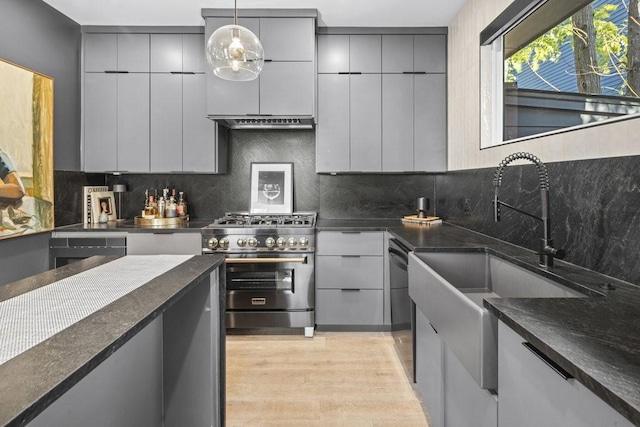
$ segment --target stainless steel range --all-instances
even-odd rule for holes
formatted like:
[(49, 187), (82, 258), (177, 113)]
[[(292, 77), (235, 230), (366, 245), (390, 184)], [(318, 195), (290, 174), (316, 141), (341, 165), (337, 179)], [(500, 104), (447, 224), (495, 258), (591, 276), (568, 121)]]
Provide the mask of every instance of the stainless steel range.
[(226, 258), (227, 313), (226, 311), (227, 329), (262, 328), (304, 328), (305, 336), (313, 336), (315, 321), (315, 303), (314, 266), (316, 213), (301, 212), (290, 215), (259, 215), (242, 212), (225, 214), (203, 230), (203, 254), (222, 253)]

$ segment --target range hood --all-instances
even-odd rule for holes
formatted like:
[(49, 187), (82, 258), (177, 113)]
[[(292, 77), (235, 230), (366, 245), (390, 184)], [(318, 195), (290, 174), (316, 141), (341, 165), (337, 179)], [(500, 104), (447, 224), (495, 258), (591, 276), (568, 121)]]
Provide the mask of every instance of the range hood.
[(289, 117), (271, 116), (267, 117), (263, 116), (249, 117), (220, 117), (210, 116), (209, 118), (230, 129), (313, 129), (314, 125), (314, 120), (310, 117)]

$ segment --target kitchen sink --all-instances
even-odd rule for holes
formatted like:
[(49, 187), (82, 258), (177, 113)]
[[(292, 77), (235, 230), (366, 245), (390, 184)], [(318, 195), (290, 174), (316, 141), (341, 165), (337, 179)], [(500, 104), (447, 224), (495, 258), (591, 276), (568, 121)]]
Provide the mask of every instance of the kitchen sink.
[(448, 348), (450, 348), (482, 389), (497, 389), (497, 320), (483, 305), (483, 298), (566, 298), (585, 297), (584, 294), (529, 271), (492, 254), (481, 252), (412, 252), (409, 258), (409, 295), (430, 322)]

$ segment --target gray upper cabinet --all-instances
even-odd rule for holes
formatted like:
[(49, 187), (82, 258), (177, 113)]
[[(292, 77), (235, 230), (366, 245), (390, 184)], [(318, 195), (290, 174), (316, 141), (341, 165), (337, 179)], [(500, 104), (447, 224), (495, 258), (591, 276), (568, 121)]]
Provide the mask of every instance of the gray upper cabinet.
[(277, 61), (306, 61), (313, 62), (315, 54), (315, 24), (313, 18), (260, 18), (260, 39), (264, 49), (266, 60)]
[(349, 35), (318, 35), (317, 39), (318, 51), (318, 73), (345, 73), (349, 72)]
[(382, 35), (382, 73), (393, 73), (414, 72), (414, 35), (385, 35)]
[(350, 170), (350, 135), (349, 112), (349, 80), (350, 76), (341, 74), (318, 74), (318, 92), (322, 95), (318, 97), (318, 124), (316, 128), (316, 171), (321, 172), (336, 172)]
[(446, 41), (446, 36), (442, 35), (414, 35), (414, 72), (437, 73), (446, 73), (446, 50), (447, 46)]
[(182, 171), (182, 106), (182, 74), (151, 74), (151, 172), (177, 172)]
[(273, 61), (265, 64), (260, 77), (260, 114), (281, 116), (292, 115), (301, 115), (312, 116), (314, 109), (314, 90), (315, 70), (312, 62), (279, 62)]
[(380, 73), (382, 68), (381, 55), (381, 35), (350, 35), (349, 50), (350, 66), (349, 71), (352, 73)]
[(115, 33), (84, 33), (83, 38), (84, 50), (83, 131), (83, 167), (86, 172), (189, 172), (226, 173), (226, 131), (218, 131), (216, 124), (206, 118), (206, 89), (204, 39), (201, 33), (178, 34), (172, 33), (135, 34)]
[[(255, 80), (247, 82), (236, 82), (224, 80), (214, 75), (212, 71), (207, 70), (207, 115), (214, 117), (257, 115), (294, 116), (315, 116), (315, 19), (303, 17), (257, 17), (244, 18), (240, 17), (238, 23), (252, 31), (258, 36), (263, 46), (266, 61), (260, 76)], [(221, 26), (234, 23), (232, 18), (210, 16), (205, 18), (205, 42), (212, 33)]]
[(84, 72), (126, 71), (127, 72), (149, 72), (149, 34), (97, 34), (86, 34), (83, 36), (84, 50)]
[[(318, 123), (316, 129), (317, 159), (317, 172), (438, 172), (446, 170), (446, 34), (393, 34), (386, 31), (381, 34), (318, 34)], [(344, 75), (345, 79), (328, 78), (330, 74)], [(344, 95), (343, 90), (348, 90), (348, 98)], [(338, 97), (332, 101), (327, 97)]]
[(414, 145), (413, 78), (413, 74), (383, 74), (382, 79), (382, 168), (383, 172), (405, 172), (414, 170)]
[(380, 172), (382, 168), (382, 141), (381, 128), (382, 124), (381, 117), (382, 112), (381, 81), (381, 74), (350, 75), (350, 143), (351, 147), (350, 170), (362, 172)]
[(414, 170), (419, 171), (442, 172), (446, 171), (447, 165), (446, 136), (447, 109), (446, 96), (446, 74), (414, 74), (414, 81)]
[(151, 72), (180, 72), (205, 73), (205, 62), (204, 40), (201, 34), (151, 34)]

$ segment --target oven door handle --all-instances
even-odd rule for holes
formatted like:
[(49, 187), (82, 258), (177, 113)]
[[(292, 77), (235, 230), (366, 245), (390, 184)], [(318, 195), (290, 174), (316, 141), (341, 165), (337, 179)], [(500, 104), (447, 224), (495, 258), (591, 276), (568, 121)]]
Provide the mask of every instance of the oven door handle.
[(279, 258), (274, 257), (266, 258), (226, 258), (225, 262), (229, 264), (255, 264), (278, 263), (300, 263), (307, 264), (307, 256), (303, 256), (301, 257)]

